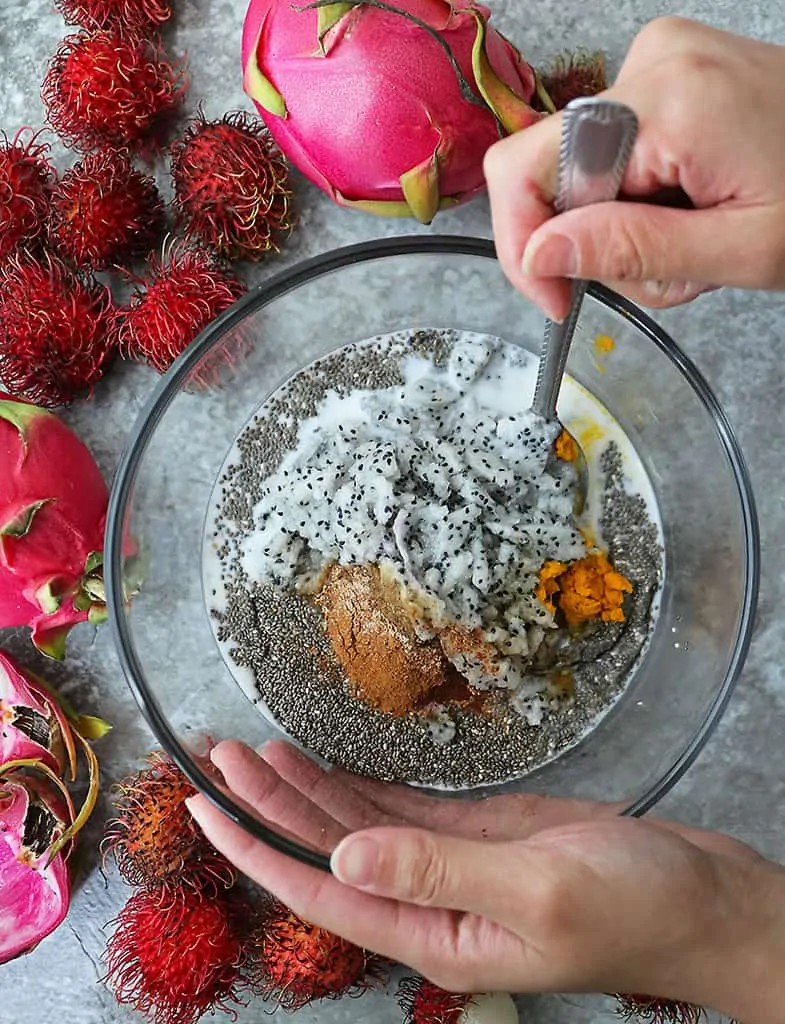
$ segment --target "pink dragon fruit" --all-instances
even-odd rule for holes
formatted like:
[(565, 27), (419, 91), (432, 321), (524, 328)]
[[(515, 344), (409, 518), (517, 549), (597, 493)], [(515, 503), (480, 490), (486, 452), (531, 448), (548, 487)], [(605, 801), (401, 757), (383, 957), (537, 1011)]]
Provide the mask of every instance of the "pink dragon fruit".
[(43, 763), (59, 776), (64, 776), (67, 764), (73, 777), (75, 770), (76, 753), (71, 728), (64, 713), (58, 704), (4, 652), (0, 650), (0, 765), (13, 760), (34, 760)]
[[(93, 811), (99, 791), (99, 765), (89, 741), (105, 735), (111, 727), (101, 718), (79, 715), (42, 680), (27, 673), (4, 652), (0, 651), (0, 964), (29, 950), (59, 925), (67, 913), (69, 902), (69, 880), (65, 862), (75, 839)], [(76, 778), (78, 747), (84, 756), (88, 775), (85, 798), (77, 813), (63, 778), (67, 768), (72, 781)]]
[(0, 392), (0, 627), (31, 626), (33, 644), (47, 656), (63, 659), (67, 633), (74, 624), (83, 621), (101, 622), (106, 616), (105, 595), (101, 571), (108, 488), (88, 449), (62, 421), (49, 412)]
[(338, 203), (389, 216), (413, 216), (427, 224), (440, 209), (468, 199), (485, 189), (482, 164), (485, 151), (499, 136), (528, 127), (540, 117), (529, 104), (539, 84), (534, 71), (504, 37), (488, 26), (489, 10), (471, 0), (357, 0), (346, 2), (323, 0), (300, 7), (287, 0), (251, 0), (244, 26), (243, 45), (244, 87), (285, 156)]
[(0, 965), (30, 950), (62, 923), (69, 909), (70, 891), (66, 854), (62, 851), (53, 853), (56, 844), (63, 838), (73, 817), (72, 810), (45, 780), (15, 769), (12, 763), (0, 768)]

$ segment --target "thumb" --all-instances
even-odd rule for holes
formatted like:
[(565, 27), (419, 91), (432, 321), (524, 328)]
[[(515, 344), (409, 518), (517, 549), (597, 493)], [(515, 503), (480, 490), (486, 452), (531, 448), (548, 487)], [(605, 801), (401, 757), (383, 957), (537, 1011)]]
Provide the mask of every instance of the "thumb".
[(419, 905), (475, 912), (501, 921), (511, 910), (509, 879), (516, 878), (516, 903), (526, 899), (526, 877), (537, 878), (537, 870), (528, 863), (534, 856), (522, 843), (475, 841), (411, 828), (377, 828), (352, 834), (344, 838), (332, 854), (331, 869), (340, 882), (369, 893)]
[(637, 203), (612, 202), (578, 208), (551, 219), (532, 234), (523, 253), (522, 268), (525, 275), (542, 279), (570, 277), (607, 281), (687, 281), (722, 286), (769, 288), (785, 285), (784, 257), (785, 213), (767, 207), (682, 210)]

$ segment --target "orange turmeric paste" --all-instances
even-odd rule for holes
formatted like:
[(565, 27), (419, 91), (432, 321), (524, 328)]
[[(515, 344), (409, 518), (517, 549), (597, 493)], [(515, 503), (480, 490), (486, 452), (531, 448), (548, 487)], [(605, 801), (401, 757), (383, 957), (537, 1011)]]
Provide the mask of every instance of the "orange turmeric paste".
[(572, 462), (577, 460), (578, 456), (578, 451), (576, 443), (573, 437), (563, 428), (556, 440), (554, 447), (554, 451), (557, 458), (566, 461)]
[(558, 607), (569, 626), (593, 620), (624, 622), (623, 606), (624, 594), (632, 592), (633, 588), (629, 580), (615, 570), (605, 554), (601, 552), (596, 552), (568, 564), (556, 561), (546, 561), (539, 572), (539, 583), (534, 594), (553, 615)]

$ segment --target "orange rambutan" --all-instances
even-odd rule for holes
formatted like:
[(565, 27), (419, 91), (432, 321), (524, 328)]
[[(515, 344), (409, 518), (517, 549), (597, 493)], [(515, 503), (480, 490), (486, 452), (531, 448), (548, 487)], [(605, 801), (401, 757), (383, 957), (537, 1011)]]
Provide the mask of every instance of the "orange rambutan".
[(117, 815), (107, 825), (102, 845), (105, 851), (114, 857), (121, 875), (131, 885), (165, 889), (184, 886), (197, 887), (204, 886), (229, 888), (235, 882), (236, 874), (232, 866), (206, 839), (185, 805), (185, 800), (197, 791), (170, 758), (161, 751), (154, 751), (147, 757), (147, 766), (119, 783), (115, 788), (113, 797)]
[(510, 996), (504, 993), (457, 993), (448, 991), (430, 982), (423, 977), (406, 977), (400, 982), (397, 994), (399, 1004), (403, 1012), (403, 1024), (492, 1024), (518, 1024), (518, 1012)]
[(397, 995), (399, 1004), (404, 1013), (403, 1024), (456, 1024), (467, 1005), (472, 1001), (471, 994), (451, 993), (420, 977), (406, 977), (399, 984)]
[(253, 986), (266, 998), (275, 999), (284, 1010), (295, 1011), (317, 1000), (361, 995), (382, 979), (384, 961), (379, 957), (324, 929), (308, 923), (278, 901), (272, 901), (269, 912), (263, 916), (255, 938), (250, 944), (257, 969), (253, 977)]

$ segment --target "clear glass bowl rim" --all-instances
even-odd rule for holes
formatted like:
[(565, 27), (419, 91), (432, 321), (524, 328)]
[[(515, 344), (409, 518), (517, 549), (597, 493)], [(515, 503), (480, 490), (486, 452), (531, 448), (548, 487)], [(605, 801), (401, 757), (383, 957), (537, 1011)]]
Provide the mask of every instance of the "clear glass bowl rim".
[[(390, 257), (427, 254), (462, 255), (496, 260), (496, 251), (492, 240), (467, 236), (415, 235), (380, 239), (341, 247), (302, 261), (268, 278), (232, 305), (197, 337), (159, 382), (135, 422), (112, 484), (107, 517), (105, 559), (107, 598), (117, 654), (136, 703), (159, 742), (193, 785), (239, 826), (274, 849), (320, 869), (329, 870), (329, 859), (273, 831), (232, 801), (186, 751), (160, 709), (137, 659), (126, 614), (122, 588), (123, 534), (127, 506), (140, 465), (149, 442), (163, 416), (200, 360), (229, 328), (282, 295), (325, 274), (359, 263)], [(723, 714), (743, 666), (751, 640), (757, 604), (760, 568), (760, 545), (757, 512), (749, 473), (734, 430), (705, 378), (674, 341), (654, 320), (626, 298), (595, 282), (590, 283), (589, 295), (630, 322), (668, 357), (686, 379), (709, 413), (731, 466), (739, 496), (747, 558), (742, 609), (733, 657), (714, 701), (693, 739), (669, 769), (650, 789), (621, 813), (627, 816), (641, 816), (651, 809), (678, 781), (697, 758)]]

